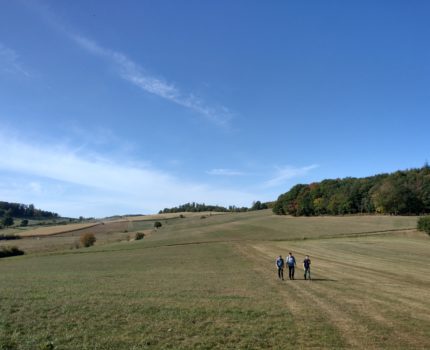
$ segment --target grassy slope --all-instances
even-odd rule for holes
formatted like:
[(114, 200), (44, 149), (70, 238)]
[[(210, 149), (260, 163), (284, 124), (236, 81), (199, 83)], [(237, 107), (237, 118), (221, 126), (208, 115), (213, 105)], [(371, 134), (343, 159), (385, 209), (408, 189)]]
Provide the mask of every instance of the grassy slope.
[[(429, 291), (430, 243), (428, 237), (416, 233), (390, 232), (364, 235), (359, 233), (414, 228), (416, 218), (382, 217), (304, 218), (272, 217), (269, 212), (241, 214), (228, 214), (202, 219), (198, 216), (163, 221), (163, 229), (141, 241), (101, 245), (91, 248), (0, 260), (0, 348), (35, 349), (51, 344), (60, 349), (125, 349), (170, 348), (174, 349), (275, 348), (426, 348), (430, 348), (430, 308)], [(306, 252), (312, 256), (314, 281), (279, 282), (275, 275), (274, 256), (292, 250), (299, 260)], [(132, 231), (147, 228), (148, 223), (134, 222), (127, 228)], [(326, 238), (345, 234), (357, 237)]]

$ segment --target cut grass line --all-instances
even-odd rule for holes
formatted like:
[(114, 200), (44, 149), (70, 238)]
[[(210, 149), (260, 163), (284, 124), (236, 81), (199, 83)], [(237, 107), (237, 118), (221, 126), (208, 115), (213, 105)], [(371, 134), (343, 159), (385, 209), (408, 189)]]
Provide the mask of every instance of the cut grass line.
[[(68, 233), (70, 233), (90, 228), (100, 225), (102, 223), (94, 223), (90, 224), (75, 224), (56, 226), (49, 227), (43, 228), (39, 228), (32, 230), (28, 230), (24, 233), (20, 233), (19, 236), (23, 238), (29, 238), (43, 236), (53, 236)], [(73, 228), (69, 226), (76, 226)]]
[[(310, 253), (317, 263), (320, 271), (328, 272), (336, 283), (326, 284), (296, 280), (288, 286), (302, 293), (315, 295), (308, 300), (317, 299), (338, 310), (368, 329), (369, 344), (362, 344), (364, 348), (409, 348), (424, 349), (430, 346), (429, 334), (425, 331), (429, 318), (425, 310), (429, 308), (427, 294), (427, 287), (428, 283), (417, 278), (412, 278), (405, 287), (405, 281), (400, 278), (401, 272), (396, 274), (384, 271), (387, 267), (387, 262), (377, 264), (381, 269), (370, 269), (362, 264), (363, 260), (372, 259), (377, 259), (373, 252), (369, 252), (369, 257), (358, 256), (353, 253), (349, 254), (350, 261), (356, 261), (356, 265), (344, 263), (345, 259), (335, 251), (330, 251), (329, 244), (316, 252), (312, 246), (305, 250), (293, 246), (293, 251), (298, 254)], [(274, 256), (274, 252), (279, 251), (280, 247), (263, 245), (254, 247), (263, 256), (269, 257)], [(339, 261), (324, 258), (327, 254), (338, 257)], [(397, 241), (389, 245), (398, 245)], [(305, 282), (307, 290), (303, 291)], [(403, 249), (409, 250), (409, 246)]]
[[(342, 329), (328, 319), (326, 313), (321, 313), (320, 309), (316, 307), (316, 304), (309, 303), (308, 297), (301, 293), (291, 293), (288, 282), (282, 282), (277, 279), (276, 273), (272, 270), (267, 269), (267, 264), (268, 260), (266, 256), (261, 254), (252, 247), (248, 245), (242, 245), (236, 244), (235, 247), (239, 254), (249, 261), (254, 271), (260, 275), (260, 279), (270, 286), (270, 289), (275, 289), (277, 294), (281, 295), (284, 305), (290, 311), (294, 318), (294, 324), (299, 328), (296, 340), (300, 348), (312, 349), (310, 348), (326, 349), (344, 348), (351, 342), (346, 340), (342, 333)], [(275, 265), (273, 261), (270, 266)]]
[[(246, 243), (263, 242), (294, 242), (315, 241), (337, 239), (343, 239), (361, 237), (369, 237), (373, 236), (386, 235), (387, 233), (405, 231), (416, 231), (416, 229), (392, 229), (394, 230), (374, 231), (368, 231), (366, 232), (349, 234), (349, 233), (330, 236), (315, 237), (303, 239), (304, 238), (270, 239), (242, 239), (236, 238), (232, 239), (196, 241), (172, 243), (166, 243), (143, 246), (143, 245), (126, 247), (123, 245), (117, 249), (113, 248), (103, 249), (99, 249), (96, 247), (93, 249), (73, 251), (60, 251), (36, 253), (20, 257), (21, 258), (25, 258), (31, 256), (62, 255), (97, 253), (144, 249), (154, 249), (164, 247), (171, 247), (193, 245), (200, 245), (220, 243), (234, 243), (241, 242)], [(85, 228), (73, 230), (67, 232), (75, 232), (87, 229)], [(53, 238), (58, 238), (54, 236), (66, 233), (64, 232), (49, 236)], [(156, 241), (148, 241), (148, 238), (145, 243), (140, 244), (146, 244), (150, 242), (159, 243)], [(107, 246), (111, 247), (114, 245), (110, 244)], [(99, 223), (93, 226), (101, 225)], [(126, 244), (125, 242), (120, 244)]]

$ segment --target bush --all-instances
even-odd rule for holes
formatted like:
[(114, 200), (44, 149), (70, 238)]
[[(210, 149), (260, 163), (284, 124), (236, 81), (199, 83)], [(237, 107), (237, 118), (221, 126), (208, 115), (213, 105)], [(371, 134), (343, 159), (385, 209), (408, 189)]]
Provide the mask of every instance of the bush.
[(80, 236), (80, 241), (81, 245), (85, 247), (89, 247), (93, 245), (96, 241), (96, 238), (94, 234), (90, 233), (85, 233)]
[(0, 234), (0, 240), (14, 240), (21, 239), (21, 237), (17, 235), (11, 234)]
[(158, 221), (157, 220), (154, 224), (154, 228), (157, 228), (155, 229), (162, 227), (162, 223)]
[(182, 213), (181, 215), (180, 213), (179, 218), (185, 218), (185, 217)]
[(5, 216), (2, 220), (2, 225), (6, 227), (11, 226), (15, 223), (14, 222), (13, 218), (9, 216)]
[(135, 236), (135, 240), (140, 240), (144, 238), (145, 234), (141, 232), (136, 232)]
[(424, 216), (419, 218), (417, 226), (418, 230), (423, 231), (430, 235), (430, 216)]
[(29, 221), (26, 219), (25, 219), (21, 221), (20, 225), (21, 227), (25, 227), (28, 226)]
[(21, 250), (15, 246), (9, 247), (5, 246), (0, 248), (0, 258), (13, 256), (17, 256), (24, 255), (24, 251)]

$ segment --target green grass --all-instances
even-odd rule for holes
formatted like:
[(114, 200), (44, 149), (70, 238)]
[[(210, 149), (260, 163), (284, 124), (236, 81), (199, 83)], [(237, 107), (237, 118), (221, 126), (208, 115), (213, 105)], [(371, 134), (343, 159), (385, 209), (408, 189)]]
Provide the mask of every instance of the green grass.
[(304, 281), (301, 268), (297, 269), (299, 281), (290, 284), (289, 293), (297, 300), (304, 296), (315, 312), (324, 312), (332, 323), (337, 325), (344, 335), (348, 346), (366, 348), (396, 348), (400, 349), (411, 348), (427, 348), (430, 344), (430, 301), (427, 296), (430, 285), (430, 277), (428, 273), (430, 265), (430, 244), (426, 237), (419, 235), (415, 237), (400, 236), (368, 237), (288, 242), (257, 243), (247, 249), (260, 259), (262, 265), (267, 265), (273, 255), (279, 252), (291, 251), (302, 260), (305, 254), (310, 254), (313, 263), (312, 274), (314, 281)]
[[(112, 252), (46, 256), (15, 260), (11, 259), (1, 265), (2, 280), (1, 307), (1, 324), (3, 337), (12, 334), (20, 348), (31, 348), (51, 340), (57, 347), (71, 349), (84, 348), (123, 349), (157, 347), (166, 348), (222, 348), (226, 345), (249, 348), (257, 344), (270, 344), (270, 338), (286, 345), (292, 341), (297, 330), (287, 309), (279, 308), (281, 301), (276, 293), (266, 290), (247, 267), (247, 262), (230, 247), (223, 243), (210, 246), (163, 247), (156, 250), (120, 250)], [(290, 325), (290, 331), (286, 332), (284, 327)]]
[(211, 242), (216, 241), (284, 240), (317, 239), (327, 237), (339, 236), (362, 235), (378, 233), (385, 231), (407, 230), (416, 228), (417, 217), (368, 216), (322, 217), (301, 217), (297, 218), (286, 216), (273, 215), (270, 210), (256, 212), (228, 214), (208, 217), (204, 219), (196, 218), (177, 219), (174, 223), (163, 223), (163, 228), (153, 237), (152, 242), (175, 243)]
[[(379, 216), (324, 218), (301, 218), (275, 217), (266, 211), (249, 213), (167, 220), (161, 229), (140, 241), (110, 243), (106, 240), (91, 248), (32, 254), (0, 260), (0, 349), (299, 349), (312, 348), (403, 349), (407, 348), (424, 349), (430, 347), (430, 301), (427, 294), (430, 289), (430, 240), (427, 235), (408, 230), (416, 225), (416, 218)], [(274, 257), (292, 250), (299, 261), (306, 253), (311, 255), (314, 281), (303, 281), (299, 267), (296, 281), (278, 281), (274, 264)], [(153, 221), (128, 223), (128, 233), (152, 228)]]

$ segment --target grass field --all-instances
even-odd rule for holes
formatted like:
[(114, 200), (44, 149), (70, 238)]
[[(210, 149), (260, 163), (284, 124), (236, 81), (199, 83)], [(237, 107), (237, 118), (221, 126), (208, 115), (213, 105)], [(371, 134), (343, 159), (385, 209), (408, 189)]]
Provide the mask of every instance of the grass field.
[[(321, 349), (430, 349), (430, 237), (415, 231), (416, 218), (383, 216), (298, 218), (272, 216), (269, 211), (247, 213), (215, 215), (189, 215), (159, 219), (164, 226), (156, 231), (152, 231), (154, 217), (144, 221), (135, 220), (111, 226), (106, 223), (86, 230), (97, 229), (96, 235), (101, 238), (94, 247), (76, 250), (67, 249), (61, 244), (53, 245), (50, 253), (41, 245), (60, 238), (24, 239), (12, 243), (26, 246), (33, 254), (0, 260), (0, 349), (306, 349), (310, 348)], [(312, 260), (312, 281), (304, 281), (301, 268), (297, 268), (295, 281), (281, 281), (277, 279), (274, 260), (278, 254), (286, 255), (291, 250), (299, 261), (308, 253)], [(141, 241), (127, 241), (124, 235), (150, 229), (152, 234)], [(75, 239), (80, 230), (64, 235), (63, 239)]]

